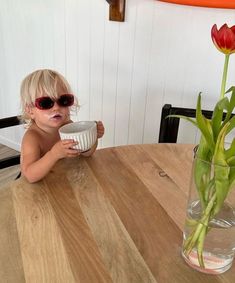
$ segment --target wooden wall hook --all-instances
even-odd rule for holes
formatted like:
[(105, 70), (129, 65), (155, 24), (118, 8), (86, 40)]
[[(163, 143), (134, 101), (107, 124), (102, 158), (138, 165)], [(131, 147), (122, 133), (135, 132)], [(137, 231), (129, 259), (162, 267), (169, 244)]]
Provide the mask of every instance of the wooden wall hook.
[(106, 0), (109, 4), (109, 20), (113, 21), (117, 21), (122, 22), (124, 21), (125, 13), (125, 0)]

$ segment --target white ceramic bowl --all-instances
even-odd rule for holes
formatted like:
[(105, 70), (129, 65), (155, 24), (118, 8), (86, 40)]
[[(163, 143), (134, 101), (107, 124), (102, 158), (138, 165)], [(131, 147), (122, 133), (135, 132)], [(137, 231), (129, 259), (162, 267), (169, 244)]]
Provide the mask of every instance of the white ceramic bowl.
[(95, 143), (97, 139), (97, 127), (96, 122), (92, 121), (81, 121), (77, 122), (74, 122), (63, 126), (59, 129), (59, 133), (62, 140), (65, 139), (73, 139), (73, 140), (78, 142), (78, 144), (73, 148), (79, 149), (83, 152), (89, 150)]

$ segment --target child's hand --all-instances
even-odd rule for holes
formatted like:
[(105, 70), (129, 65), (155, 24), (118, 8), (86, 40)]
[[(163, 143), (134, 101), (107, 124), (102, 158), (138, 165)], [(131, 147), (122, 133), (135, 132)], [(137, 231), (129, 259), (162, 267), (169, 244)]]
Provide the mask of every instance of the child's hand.
[(73, 146), (77, 145), (78, 143), (71, 139), (64, 139), (66, 140), (62, 140), (58, 141), (52, 148), (51, 151), (55, 157), (59, 159), (67, 157), (75, 157), (79, 155), (80, 155), (80, 151), (78, 149), (74, 149)]
[(102, 121), (98, 121), (96, 122), (97, 126), (97, 138), (101, 138), (104, 134), (105, 129), (103, 125)]

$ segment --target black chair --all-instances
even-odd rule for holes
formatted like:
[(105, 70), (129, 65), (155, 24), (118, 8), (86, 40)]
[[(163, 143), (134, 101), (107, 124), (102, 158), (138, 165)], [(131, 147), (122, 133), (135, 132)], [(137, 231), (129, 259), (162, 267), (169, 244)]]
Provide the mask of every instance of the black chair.
[[(196, 109), (178, 107), (174, 107), (173, 108), (171, 104), (165, 104), (162, 109), (160, 126), (159, 139), (158, 143), (176, 143), (177, 141), (179, 126), (180, 118), (174, 117), (165, 118), (169, 115), (183, 115), (191, 118), (195, 118), (196, 116)], [(213, 111), (207, 110), (202, 110), (202, 113), (206, 118), (211, 119), (212, 117)], [(225, 112), (224, 114), (224, 119), (225, 117)]]
[[(9, 167), (20, 164), (20, 154), (18, 154), (16, 155), (0, 159), (0, 169), (8, 168)], [(17, 116), (11, 116), (13, 117), (9, 117), (1, 119), (0, 120), (0, 129), (15, 126), (22, 124), (22, 123), (19, 117)], [(20, 175), (16, 176), (19, 177), (19, 176)]]

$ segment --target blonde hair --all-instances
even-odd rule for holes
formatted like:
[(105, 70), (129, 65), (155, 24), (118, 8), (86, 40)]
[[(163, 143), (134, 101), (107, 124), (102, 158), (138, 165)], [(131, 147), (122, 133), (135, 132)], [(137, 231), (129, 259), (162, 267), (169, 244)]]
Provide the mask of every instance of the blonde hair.
[[(58, 98), (59, 95), (58, 90), (58, 86), (64, 89), (65, 92), (71, 94), (72, 92), (71, 88), (68, 82), (62, 75), (57, 72), (53, 70), (47, 69), (40, 69), (42, 70), (37, 70), (31, 73), (25, 77), (21, 84), (21, 91), (20, 89), (22, 114), (21, 119), (28, 124), (31, 120), (27, 113), (26, 109), (34, 104), (36, 98), (43, 96), (48, 96), (54, 99)], [(75, 105), (74, 103), (75, 109), (79, 107), (76, 97), (75, 98)]]

